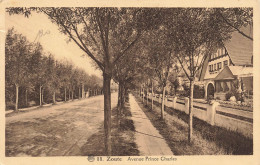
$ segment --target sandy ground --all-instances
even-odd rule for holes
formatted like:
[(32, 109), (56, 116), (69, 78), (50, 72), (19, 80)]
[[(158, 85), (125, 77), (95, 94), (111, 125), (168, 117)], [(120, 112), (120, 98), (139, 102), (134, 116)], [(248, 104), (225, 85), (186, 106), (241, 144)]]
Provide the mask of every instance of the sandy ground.
[[(98, 128), (99, 128), (104, 119), (103, 96), (96, 96), (96, 97), (85, 99), (47, 107), (43, 107), (39, 109), (23, 113), (8, 117), (6, 117), (6, 156), (50, 156), (81, 155), (80, 151), (81, 147), (85, 144), (90, 136), (98, 132)], [(117, 95), (115, 92), (112, 96), (112, 108), (116, 106), (117, 100)]]
[(168, 155), (173, 155), (173, 154), (170, 148), (163, 137), (159, 134), (159, 131), (155, 128), (142, 110), (137, 103), (133, 95), (131, 93), (129, 99), (129, 100), (132, 117), (133, 122), (136, 129), (136, 142), (141, 155), (151, 156)]

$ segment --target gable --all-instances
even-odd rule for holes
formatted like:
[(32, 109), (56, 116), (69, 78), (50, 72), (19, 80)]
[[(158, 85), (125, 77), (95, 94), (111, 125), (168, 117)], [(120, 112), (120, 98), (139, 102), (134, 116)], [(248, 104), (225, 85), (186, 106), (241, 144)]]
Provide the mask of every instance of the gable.
[(228, 80), (236, 78), (235, 77), (227, 65), (215, 78), (214, 80)]

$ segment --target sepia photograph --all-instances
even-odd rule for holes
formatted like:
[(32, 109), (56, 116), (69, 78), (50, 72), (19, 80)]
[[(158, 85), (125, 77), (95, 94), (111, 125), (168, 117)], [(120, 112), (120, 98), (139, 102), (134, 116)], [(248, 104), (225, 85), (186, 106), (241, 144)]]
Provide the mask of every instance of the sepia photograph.
[(256, 156), (256, 146), (254, 119), (256, 107), (254, 107), (257, 84), (253, 85), (255, 80), (254, 65), (257, 59), (254, 48), (255, 32), (255, 18), (256, 11), (254, 7), (112, 7), (40, 7), (6, 6), (4, 10), (4, 34), (3, 54), (4, 74), (0, 76), (4, 84), (2, 106), (4, 130), (1, 135), (4, 139), (4, 157), (9, 159), (34, 157), (53, 158), (84, 158), (85, 163), (162, 163), (170, 164), (177, 163), (184, 157), (197, 156), (201, 157), (224, 156)]

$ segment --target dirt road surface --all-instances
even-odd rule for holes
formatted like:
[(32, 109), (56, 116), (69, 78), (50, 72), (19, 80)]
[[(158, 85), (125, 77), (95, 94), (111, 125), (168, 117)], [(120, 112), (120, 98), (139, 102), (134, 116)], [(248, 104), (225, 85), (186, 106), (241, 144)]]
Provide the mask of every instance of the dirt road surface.
[[(97, 96), (91, 98), (74, 101), (58, 105), (47, 107), (43, 107), (39, 109), (23, 113), (8, 117), (6, 117), (6, 156), (74, 156), (81, 155), (80, 151), (81, 147), (85, 144), (90, 136), (96, 133), (103, 122), (104, 118), (103, 100), (103, 96)], [(117, 100), (117, 94), (113, 93), (111, 97), (112, 99), (112, 108), (116, 106)]]

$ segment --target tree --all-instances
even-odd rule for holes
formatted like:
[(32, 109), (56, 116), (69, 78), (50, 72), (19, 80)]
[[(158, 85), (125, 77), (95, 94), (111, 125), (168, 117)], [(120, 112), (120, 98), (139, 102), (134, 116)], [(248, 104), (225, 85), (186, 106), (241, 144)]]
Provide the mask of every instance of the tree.
[(179, 75), (180, 69), (178, 65), (175, 65), (172, 71), (170, 72), (169, 77), (168, 79), (170, 83), (172, 88), (174, 88), (174, 95), (178, 94), (177, 93), (178, 88), (180, 88), (182, 84), (181, 83), (180, 77), (178, 77)]
[[(172, 39), (171, 43), (177, 45), (175, 51), (179, 62), (185, 74), (190, 82), (189, 107), (189, 133), (188, 140), (192, 142), (193, 114), (193, 94), (194, 82), (196, 77), (196, 73), (200, 70), (207, 56), (215, 52), (219, 47), (223, 46), (223, 42), (231, 38), (231, 32), (237, 30), (220, 22), (216, 15), (215, 9), (197, 8), (188, 8), (186, 9), (175, 9), (169, 10), (170, 14), (166, 16), (165, 25), (169, 31), (171, 35), (168, 37)], [(238, 29), (245, 23), (240, 23), (236, 26)], [(235, 16), (233, 15), (229, 15), (229, 18)], [(243, 18), (243, 15), (239, 15), (239, 17)], [(173, 20), (175, 21), (168, 21)]]
[[(156, 24), (156, 22), (161, 21), (160, 16), (156, 11), (159, 9), (137, 8), (28, 8), (9, 8), (8, 10), (10, 14), (17, 14), (22, 13), (28, 16), (31, 14), (31, 10), (35, 10), (46, 14), (51, 20), (54, 23), (59, 27), (60, 31), (69, 37), (69, 39), (74, 41), (75, 44), (89, 56), (103, 73), (104, 110), (105, 146), (107, 155), (111, 155), (111, 101), (110, 84), (114, 69), (114, 66), (137, 41), (144, 33)], [(122, 42), (120, 49), (114, 49), (112, 46), (111, 41), (117, 41)]]
[(144, 65), (142, 60), (140, 60), (141, 56), (140, 54), (142, 50), (143, 49), (138, 49), (137, 46), (140, 47), (142, 47), (140, 42), (137, 43), (139, 44), (132, 47), (134, 48), (128, 51), (126, 56), (120, 59), (115, 66), (115, 71), (113, 77), (114, 81), (117, 83), (118, 83), (119, 88), (118, 91), (118, 102), (117, 115), (120, 116), (122, 112), (121, 111), (124, 106), (128, 92), (129, 89), (132, 85), (132, 83), (135, 79), (142, 71)]
[(28, 83), (29, 84), (31, 84), (31, 87), (35, 90), (36, 86), (39, 90), (39, 104), (41, 107), (43, 98), (42, 89), (43, 87), (46, 82), (45, 79), (46, 75), (45, 71), (46, 71), (45, 63), (45, 59), (43, 56), (43, 48), (41, 44), (39, 43), (32, 44), (33, 46), (32, 55), (30, 59), (29, 66), (28, 65), (29, 69), (30, 79)]
[(174, 11), (177, 17), (178, 22), (172, 27), (168, 26), (170, 30), (174, 31), (173, 42), (179, 46), (177, 50), (178, 52), (177, 56), (178, 60), (182, 67), (182, 68), (190, 82), (189, 106), (189, 133), (188, 140), (192, 142), (193, 122), (193, 91), (196, 72), (200, 69), (204, 60), (209, 53), (209, 51), (213, 46), (209, 44), (215, 41), (212, 36), (216, 37), (216, 31), (210, 29), (209, 24), (210, 19), (208, 13), (205, 9), (181, 9), (178, 11)]
[[(241, 27), (249, 26), (253, 27), (253, 9), (251, 8), (214, 8), (213, 11), (215, 15), (214, 18), (217, 21), (213, 21), (216, 23), (221, 27), (225, 28), (224, 31), (225, 31), (229, 30), (230, 32), (235, 31), (236, 31), (246, 38), (252, 40), (253, 42), (253, 37), (250, 35), (243, 32), (243, 30), (241, 30)], [(225, 26), (222, 25), (227, 25)]]
[(16, 33), (13, 28), (8, 30), (6, 37), (5, 51), (6, 59), (5, 63), (6, 71), (6, 83), (15, 85), (16, 92), (15, 105), (15, 110), (18, 110), (19, 98), (19, 87), (23, 86), (28, 80), (27, 72), (28, 70), (28, 65), (27, 65), (29, 57), (29, 44), (26, 38), (20, 34)]
[(160, 26), (159, 30), (153, 31), (152, 31), (148, 34), (150, 34), (147, 38), (148, 52), (146, 52), (150, 55), (148, 55), (149, 67), (150, 67), (154, 70), (156, 78), (161, 88), (162, 97), (161, 114), (161, 119), (164, 119), (164, 113), (165, 95), (166, 85), (167, 85), (169, 73), (171, 69), (176, 61), (174, 61), (175, 59), (174, 45), (170, 42), (169, 41), (167, 28), (166, 30), (164, 26)]
[(46, 77), (48, 85), (47, 86), (48, 90), (52, 93), (52, 100), (53, 104), (56, 104), (56, 95), (58, 91), (59, 93), (59, 89), (61, 84), (60, 85), (60, 80), (58, 76), (60, 76), (57, 73), (58, 69), (56, 68), (58, 68), (57, 63), (58, 65), (58, 61), (55, 60), (53, 55), (51, 54), (49, 54), (46, 65), (47, 71), (46, 69), (46, 73), (47, 77)]

